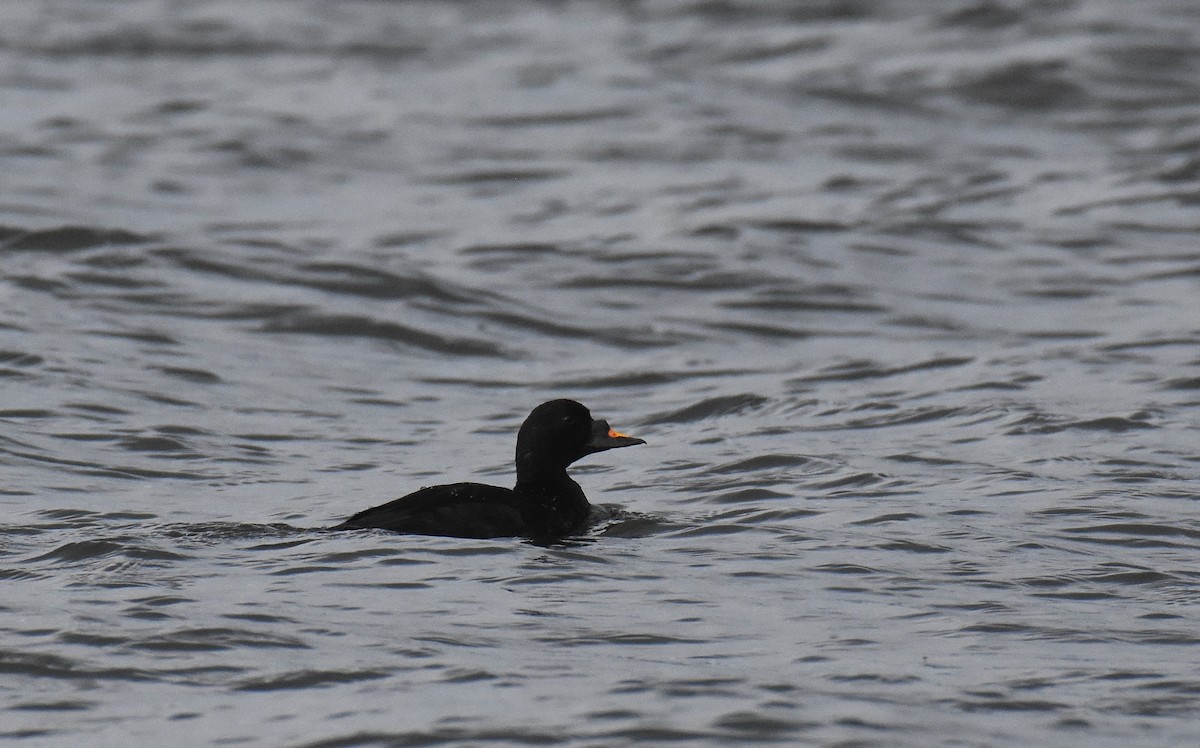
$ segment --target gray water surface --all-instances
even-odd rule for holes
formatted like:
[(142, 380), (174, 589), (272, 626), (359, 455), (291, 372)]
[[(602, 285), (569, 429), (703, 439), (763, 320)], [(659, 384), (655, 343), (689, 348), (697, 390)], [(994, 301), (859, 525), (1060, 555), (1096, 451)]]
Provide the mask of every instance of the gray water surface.
[[(811, 2), (75, 2), (0, 4), (0, 737), (25, 745), (502, 746), (1180, 746), (1200, 743), (1200, 7), (1190, 0), (1102, 0)], [(351, 514), (429, 484), (460, 479), (509, 484), (515, 430), (534, 404), (571, 396), (649, 445), (588, 457), (573, 473), (609, 519), (559, 546), (321, 530)]]

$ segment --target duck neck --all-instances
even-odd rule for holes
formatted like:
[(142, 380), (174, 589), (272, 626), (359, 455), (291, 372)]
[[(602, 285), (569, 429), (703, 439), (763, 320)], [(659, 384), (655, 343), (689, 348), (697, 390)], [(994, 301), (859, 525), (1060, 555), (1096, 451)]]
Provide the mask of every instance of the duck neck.
[(580, 487), (567, 473), (565, 469), (547, 469), (543, 468), (535, 471), (518, 471), (516, 484), (514, 490), (519, 493), (542, 496), (562, 495), (566, 497), (576, 497), (586, 502)]
[(551, 472), (541, 471), (532, 476), (519, 473), (514, 492), (521, 497), (523, 505), (522, 514), (535, 535), (548, 536), (560, 536), (567, 535), (581, 527), (585, 523), (590, 512), (591, 506), (579, 485), (569, 477), (565, 469)]

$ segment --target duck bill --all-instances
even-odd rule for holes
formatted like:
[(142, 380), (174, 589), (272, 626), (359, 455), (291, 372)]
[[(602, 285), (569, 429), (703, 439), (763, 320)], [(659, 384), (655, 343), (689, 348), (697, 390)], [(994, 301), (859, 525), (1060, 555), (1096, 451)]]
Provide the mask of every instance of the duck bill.
[(647, 443), (643, 439), (623, 434), (611, 428), (607, 422), (598, 420), (594, 422), (591, 437), (586, 447), (589, 453), (597, 452), (615, 448), (638, 445)]

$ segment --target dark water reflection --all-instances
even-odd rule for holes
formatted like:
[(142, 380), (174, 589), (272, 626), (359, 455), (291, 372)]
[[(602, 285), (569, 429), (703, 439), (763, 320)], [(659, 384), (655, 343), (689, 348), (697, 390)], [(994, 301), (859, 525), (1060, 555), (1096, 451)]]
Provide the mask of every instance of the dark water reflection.
[[(2, 735), (32, 744), (499, 745), (1188, 745), (1196, 742), (1200, 524), (1195, 519), (1199, 361), (1200, 10), (1186, 1), (1108, 2), (651, 2), (9, 3), (0, 32), (0, 427)], [(575, 474), (602, 511), (588, 536), (550, 545), (321, 531), (357, 510), (446, 478), (508, 483), (514, 430), (533, 404), (570, 395), (650, 444), (584, 461)]]

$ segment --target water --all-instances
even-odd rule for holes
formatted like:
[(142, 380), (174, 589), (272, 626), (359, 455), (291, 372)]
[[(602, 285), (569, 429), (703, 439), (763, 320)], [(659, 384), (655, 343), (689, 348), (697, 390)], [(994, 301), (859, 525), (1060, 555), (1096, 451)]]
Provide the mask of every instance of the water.
[[(3, 469), (0, 563), (0, 734), (21, 745), (466, 745), (1179, 746), (1200, 741), (1200, 523), (1196, 519), (1200, 414), (1200, 10), (1189, 0), (1006, 2), (220, 2), (6, 2), (0, 32), (0, 451)], [(593, 456), (574, 471), (593, 501), (620, 507), (586, 536), (558, 546), (319, 531), (356, 511), (444, 479), (509, 483), (514, 431), (533, 404), (571, 396), (649, 445)]]

